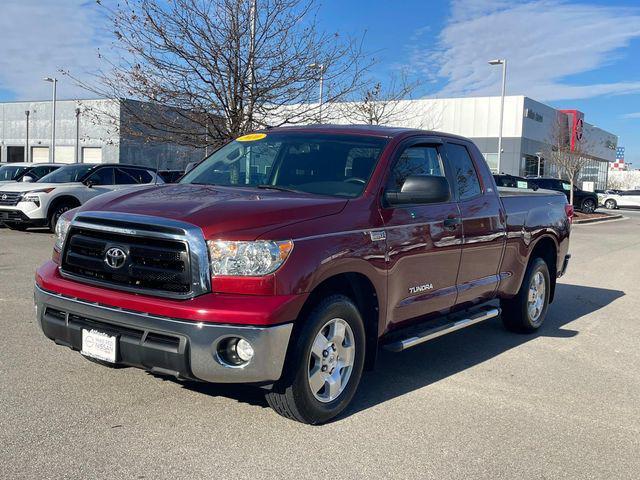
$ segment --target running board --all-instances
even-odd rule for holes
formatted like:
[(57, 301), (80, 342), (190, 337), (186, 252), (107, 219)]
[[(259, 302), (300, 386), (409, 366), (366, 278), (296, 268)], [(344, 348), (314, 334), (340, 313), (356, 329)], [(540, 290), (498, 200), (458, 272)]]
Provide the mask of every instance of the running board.
[(426, 330), (406, 338), (394, 341), (385, 345), (384, 348), (394, 352), (399, 352), (439, 337), (470, 326), (484, 321), (499, 316), (502, 311), (498, 308), (493, 307), (484, 309), (467, 318), (460, 319), (446, 324), (441, 324), (436, 327)]

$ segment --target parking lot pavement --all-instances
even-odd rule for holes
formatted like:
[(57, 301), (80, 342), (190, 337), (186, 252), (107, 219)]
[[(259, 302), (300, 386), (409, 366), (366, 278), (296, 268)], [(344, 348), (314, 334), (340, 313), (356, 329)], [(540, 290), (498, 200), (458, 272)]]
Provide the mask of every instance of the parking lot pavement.
[(2, 478), (297, 478), (573, 478), (638, 478), (640, 459), (640, 323), (637, 318), (640, 307), (640, 214), (626, 220), (574, 227), (570, 271), (561, 281), (545, 325), (537, 335), (525, 336), (505, 332), (497, 320), (481, 324), (398, 354), (382, 354), (377, 370), (366, 375), (353, 405), (341, 419), (321, 427), (310, 427), (284, 420), (269, 409), (259, 393), (250, 389), (176, 383), (135, 369), (110, 369), (85, 361), (80, 355), (45, 339), (33, 321), (32, 284), (34, 268), (50, 255), (52, 234), (0, 231), (0, 307), (0, 461)]

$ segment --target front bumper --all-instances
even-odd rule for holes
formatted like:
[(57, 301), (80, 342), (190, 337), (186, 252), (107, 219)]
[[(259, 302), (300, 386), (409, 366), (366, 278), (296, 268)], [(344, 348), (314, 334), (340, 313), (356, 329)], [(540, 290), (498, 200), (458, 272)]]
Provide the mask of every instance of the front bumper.
[[(173, 375), (179, 378), (192, 379), (218, 383), (271, 383), (280, 379), (293, 323), (264, 327), (229, 325), (185, 321), (150, 315), (88, 302), (47, 291), (35, 285), (35, 299), (37, 320), (45, 335), (57, 343), (81, 351), (82, 329), (96, 329), (117, 337), (117, 363), (145, 369), (156, 373)], [(255, 354), (249, 363), (241, 367), (228, 366), (217, 356), (217, 346), (220, 341), (231, 336), (242, 337), (252, 344)]]
[(27, 225), (37, 226), (42, 225), (46, 223), (46, 219), (35, 218), (31, 218), (21, 210), (16, 208), (2, 208), (0, 211), (0, 224), (5, 223)]

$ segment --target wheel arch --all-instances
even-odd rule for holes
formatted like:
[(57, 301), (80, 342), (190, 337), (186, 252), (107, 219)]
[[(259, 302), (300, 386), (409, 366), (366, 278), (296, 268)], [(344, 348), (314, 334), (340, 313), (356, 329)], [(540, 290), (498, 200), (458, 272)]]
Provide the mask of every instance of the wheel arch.
[(528, 265), (536, 258), (542, 258), (547, 264), (551, 280), (551, 288), (549, 300), (550, 304), (554, 298), (557, 276), (558, 256), (558, 245), (556, 239), (548, 234), (539, 238), (532, 247), (527, 264)]
[(55, 208), (62, 204), (67, 204), (72, 205), (72, 209), (81, 206), (81, 202), (78, 198), (73, 195), (69, 194), (63, 194), (52, 199), (49, 203), (47, 210), (46, 218), (49, 219), (51, 215)]
[[(324, 279), (312, 289), (299, 314), (299, 318), (304, 319), (322, 299), (334, 294), (341, 294), (349, 298), (357, 307), (363, 319), (366, 338), (365, 369), (371, 370), (374, 366), (378, 348), (378, 342), (380, 318), (380, 306), (379, 295), (374, 284), (369, 277), (360, 272), (349, 271), (337, 273)], [(303, 322), (295, 322), (292, 339), (295, 335)]]

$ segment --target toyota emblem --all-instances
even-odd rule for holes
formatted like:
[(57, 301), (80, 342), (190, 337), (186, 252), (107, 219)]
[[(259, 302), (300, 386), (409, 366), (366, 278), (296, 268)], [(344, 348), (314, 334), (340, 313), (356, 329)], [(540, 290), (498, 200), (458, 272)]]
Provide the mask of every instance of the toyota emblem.
[(110, 247), (106, 252), (104, 259), (105, 263), (110, 267), (114, 269), (118, 269), (124, 266), (127, 257), (127, 253), (122, 249), (118, 247)]

